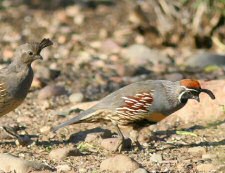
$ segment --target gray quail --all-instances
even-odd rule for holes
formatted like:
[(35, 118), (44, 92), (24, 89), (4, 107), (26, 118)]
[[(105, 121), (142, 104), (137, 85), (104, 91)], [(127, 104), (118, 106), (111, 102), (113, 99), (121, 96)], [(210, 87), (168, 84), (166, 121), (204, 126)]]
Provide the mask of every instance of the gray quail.
[(40, 53), (42, 49), (53, 44), (49, 39), (44, 39), (39, 43), (35, 42), (31, 43), (27, 43), (22, 45), (17, 48), (14, 57), (13, 61), (6, 67), (2, 69), (0, 69), (0, 116), (2, 116), (13, 110), (19, 106), (22, 103), (26, 96), (30, 88), (33, 78), (33, 71), (31, 65), (33, 61), (38, 59), (42, 59), (42, 57)]
[(173, 82), (165, 80), (151, 80), (143, 81), (131, 84), (120, 89), (107, 96), (94, 106), (82, 112), (77, 116), (53, 128), (53, 132), (57, 130), (68, 125), (84, 122), (90, 122), (111, 121), (116, 128), (121, 140), (122, 145), (124, 138), (118, 126), (119, 125), (125, 125), (134, 124), (139, 122), (143, 120), (148, 120), (149, 122), (156, 123), (162, 120), (167, 116), (180, 109), (188, 102), (188, 99), (194, 99), (200, 102), (199, 95), (202, 92), (206, 93), (212, 98), (210, 99), (215, 99), (214, 94), (209, 90), (201, 88), (200, 84), (197, 80), (187, 79), (182, 79), (184, 80)]

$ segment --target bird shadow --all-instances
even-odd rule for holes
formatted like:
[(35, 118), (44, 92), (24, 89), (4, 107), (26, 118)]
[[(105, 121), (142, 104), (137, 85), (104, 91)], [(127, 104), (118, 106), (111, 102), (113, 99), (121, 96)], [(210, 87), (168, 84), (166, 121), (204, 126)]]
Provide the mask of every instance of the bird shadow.
[(100, 138), (106, 138), (112, 136), (112, 135), (111, 131), (107, 129), (103, 129), (99, 127), (96, 128), (83, 131), (80, 131), (76, 133), (71, 134), (69, 138), (66, 140), (55, 140), (41, 141), (37, 141), (36, 144), (38, 146), (43, 146), (47, 147), (53, 145), (59, 145), (64, 144), (62, 145), (76, 144), (82, 141), (84, 141), (88, 134), (96, 133), (100, 133), (98, 135), (102, 137)]
[[(182, 144), (170, 144), (171, 146), (166, 148), (160, 149), (159, 149), (160, 151), (169, 149), (173, 149), (185, 147), (189, 147), (188, 148), (201, 146), (202, 147), (212, 147), (221, 146), (225, 145), (225, 139), (222, 139), (224, 140), (214, 142), (210, 142), (206, 141), (198, 143)], [(218, 121), (211, 123), (207, 124), (206, 126), (198, 125), (194, 125), (188, 128), (184, 128), (178, 129), (181, 131), (185, 131), (192, 132), (196, 130), (202, 130), (210, 128), (218, 128), (216, 127), (225, 123), (225, 120), (220, 120), (222, 121)], [(159, 140), (167, 141), (165, 140), (175, 134), (177, 134), (177, 130), (166, 130), (164, 131), (158, 131), (154, 132), (154, 134), (156, 141)], [(160, 136), (163, 136), (163, 138), (160, 138)]]

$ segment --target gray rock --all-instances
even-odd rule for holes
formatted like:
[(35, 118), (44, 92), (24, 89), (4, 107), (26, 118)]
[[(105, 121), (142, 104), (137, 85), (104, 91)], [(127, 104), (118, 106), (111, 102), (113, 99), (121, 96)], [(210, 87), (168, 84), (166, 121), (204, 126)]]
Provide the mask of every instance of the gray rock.
[(177, 81), (183, 79), (183, 75), (179, 73), (173, 73), (171, 74), (166, 74), (165, 77), (167, 80), (173, 81)]
[(225, 66), (225, 56), (223, 55), (216, 54), (210, 53), (204, 52), (206, 53), (199, 53), (190, 57), (187, 61), (186, 64), (187, 65), (191, 67), (199, 67), (203, 68), (207, 66), (212, 65)]
[(39, 95), (38, 93), (38, 98), (41, 99), (46, 99), (56, 96), (62, 95), (66, 95), (67, 93), (67, 92), (64, 87), (60, 86), (48, 85), (50, 86), (47, 86), (40, 90)]
[(56, 78), (60, 75), (60, 71), (58, 70), (48, 68), (50, 67), (38, 66), (36, 71), (37, 71), (36, 77), (37, 76), (41, 78), (48, 79), (46, 80), (51, 80)]
[(125, 171), (123, 172), (128, 171), (126, 172), (131, 171), (133, 171), (139, 168), (140, 166), (137, 162), (128, 157), (128, 156), (120, 154), (121, 155), (117, 155), (113, 157), (109, 158), (105, 160), (101, 163), (100, 168), (101, 171), (105, 170), (112, 171), (116, 172), (116, 171), (120, 172)]
[(122, 52), (122, 56), (127, 59), (130, 64), (137, 66), (142, 66), (147, 64), (145, 63), (151, 63), (155, 65), (158, 64), (162, 63), (163, 64), (167, 64), (171, 63), (171, 61), (166, 55), (162, 54), (159, 50), (151, 49), (144, 45), (139, 44), (135, 44), (128, 47), (128, 48), (123, 51)]
[(51, 159), (60, 160), (61, 160), (67, 157), (72, 156), (80, 156), (81, 154), (78, 149), (71, 147), (63, 147), (65, 148), (60, 148), (52, 150), (49, 154), (49, 156)]
[(82, 102), (84, 97), (82, 93), (73, 93), (73, 94), (69, 96), (69, 99), (71, 103), (78, 103)]
[(148, 173), (148, 171), (147, 171), (143, 168), (139, 168), (135, 170), (134, 173)]
[(161, 154), (157, 154), (156, 153), (152, 154), (152, 156), (150, 158), (150, 160), (151, 162), (160, 163), (162, 162), (162, 155)]
[(49, 165), (42, 164), (36, 161), (30, 161), (24, 160), (22, 159), (9, 154), (0, 154), (0, 170), (6, 172), (14, 172), (16, 171), (18, 173), (25, 173), (33, 171), (38, 171), (51, 170), (51, 171), (54, 169), (48, 166)]

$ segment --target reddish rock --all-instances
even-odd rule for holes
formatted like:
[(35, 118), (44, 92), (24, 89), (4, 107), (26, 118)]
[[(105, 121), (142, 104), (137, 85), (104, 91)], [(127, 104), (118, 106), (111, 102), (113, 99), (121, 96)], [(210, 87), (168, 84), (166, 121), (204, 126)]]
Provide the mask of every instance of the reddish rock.
[(215, 80), (213, 81), (200, 81), (202, 88), (206, 88), (212, 91), (214, 94), (216, 98), (215, 100), (211, 100), (210, 98), (207, 94), (203, 93), (200, 96), (200, 98), (201, 102), (199, 103), (194, 100), (189, 100), (186, 106), (178, 111), (174, 113), (178, 118), (186, 122), (194, 122), (198, 121), (211, 122), (218, 120), (223, 119), (225, 114), (225, 103), (225, 80)]

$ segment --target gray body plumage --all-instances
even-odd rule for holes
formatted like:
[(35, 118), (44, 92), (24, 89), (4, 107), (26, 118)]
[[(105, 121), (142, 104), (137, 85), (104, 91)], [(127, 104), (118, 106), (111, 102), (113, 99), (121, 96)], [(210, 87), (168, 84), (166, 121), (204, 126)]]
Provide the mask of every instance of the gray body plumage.
[[(92, 122), (104, 120), (102, 121), (111, 121), (116, 124), (125, 125), (146, 119), (151, 119), (151, 116), (156, 113), (161, 114), (167, 116), (174, 112), (183, 107), (187, 103), (182, 103), (177, 99), (180, 92), (181, 86), (180, 88), (179, 82), (174, 82), (162, 80), (146, 80), (148, 81), (143, 81), (131, 84), (120, 89), (107, 96), (94, 106), (87, 110), (82, 112), (77, 116), (66, 122), (54, 128), (53, 131), (55, 131), (65, 126), (76, 123), (81, 122)], [(138, 113), (136, 110), (136, 114), (122, 113), (118, 112), (118, 108), (123, 107), (124, 103), (124, 98), (130, 96), (134, 96), (140, 93), (144, 93), (148, 94), (149, 93), (153, 100), (151, 104), (147, 107), (147, 111)]]
[(12, 63), (9, 67), (4, 69), (0, 70), (0, 116), (1, 116), (9, 112), (17, 107), (22, 103), (26, 96), (28, 92), (32, 82), (33, 78), (33, 71), (31, 67), (32, 66), (21, 65), (21, 67)]
[(0, 69), (0, 116), (2, 116), (7, 113), (13, 110), (21, 104), (25, 98), (26, 97), (31, 85), (33, 78), (33, 71), (31, 67), (31, 63), (35, 60), (38, 59), (42, 59), (41, 55), (40, 54), (41, 50), (46, 47), (52, 45), (52, 42), (48, 39), (44, 39), (39, 43), (34, 42), (32, 43), (27, 43), (22, 45), (18, 47), (15, 53), (12, 63), (8, 66), (2, 69)]

